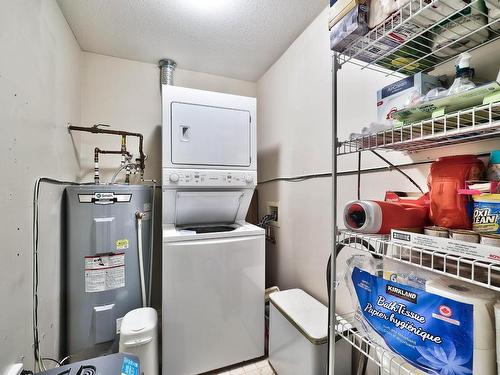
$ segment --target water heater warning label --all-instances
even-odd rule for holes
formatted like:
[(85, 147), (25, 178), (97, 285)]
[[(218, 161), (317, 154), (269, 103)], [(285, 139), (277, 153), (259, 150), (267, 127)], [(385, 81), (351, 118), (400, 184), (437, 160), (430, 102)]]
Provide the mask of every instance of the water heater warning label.
[(85, 257), (85, 268), (84, 272), (85, 276), (85, 292), (89, 293), (100, 292), (120, 288), (125, 286), (125, 253), (120, 253), (118, 254), (106, 254), (94, 256), (89, 256)]

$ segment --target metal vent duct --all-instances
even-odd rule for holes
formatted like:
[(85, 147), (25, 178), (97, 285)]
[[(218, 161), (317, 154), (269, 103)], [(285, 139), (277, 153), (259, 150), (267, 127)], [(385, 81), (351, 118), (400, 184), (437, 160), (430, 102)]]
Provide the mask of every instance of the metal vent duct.
[(161, 84), (170, 85), (174, 85), (174, 72), (177, 65), (175, 61), (171, 59), (163, 59), (159, 61), (159, 65), (161, 74)]

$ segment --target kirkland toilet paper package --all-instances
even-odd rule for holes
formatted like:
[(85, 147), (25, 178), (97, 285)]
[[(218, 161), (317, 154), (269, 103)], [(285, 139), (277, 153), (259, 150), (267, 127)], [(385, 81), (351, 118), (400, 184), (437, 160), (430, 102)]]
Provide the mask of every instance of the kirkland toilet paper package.
[[(449, 278), (425, 279), (428, 275), (424, 274), (418, 278), (400, 271), (391, 272), (389, 280), (384, 277), (384, 266), (382, 261), (368, 256), (356, 255), (349, 259), (345, 278), (357, 307), (356, 316), (360, 332), (366, 333), (372, 340), (396, 353), (401, 362), (420, 370), (416, 373), (465, 375), (470, 374), (494, 375), (496, 371), (493, 305), (497, 296), (494, 292), (459, 282)], [(405, 284), (408, 279), (414, 286)], [(391, 361), (383, 358), (382, 364)], [(391, 374), (392, 370), (386, 373)]]

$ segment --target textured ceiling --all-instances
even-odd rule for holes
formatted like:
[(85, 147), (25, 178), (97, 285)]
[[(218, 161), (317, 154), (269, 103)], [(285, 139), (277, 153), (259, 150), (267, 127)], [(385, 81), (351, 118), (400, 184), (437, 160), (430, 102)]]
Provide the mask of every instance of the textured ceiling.
[(58, 0), (59, 5), (83, 50), (128, 59), (152, 63), (157, 63), (159, 59), (169, 57), (177, 61), (179, 68), (215, 74), (245, 80), (256, 81), (280, 56), (295, 39), (324, 8), (328, 7), (328, 0)]

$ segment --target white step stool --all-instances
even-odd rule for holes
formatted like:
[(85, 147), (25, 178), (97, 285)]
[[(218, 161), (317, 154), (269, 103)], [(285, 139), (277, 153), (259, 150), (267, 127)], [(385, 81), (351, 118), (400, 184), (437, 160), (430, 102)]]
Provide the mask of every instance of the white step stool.
[[(278, 375), (325, 375), (327, 371), (328, 346), (327, 342), (328, 332), (328, 308), (301, 289), (292, 289), (270, 294), (271, 305), (269, 339), (269, 361)], [(335, 362), (335, 375), (351, 375), (351, 369), (352, 347), (344, 340), (339, 339), (336, 344), (336, 357), (343, 359)]]

